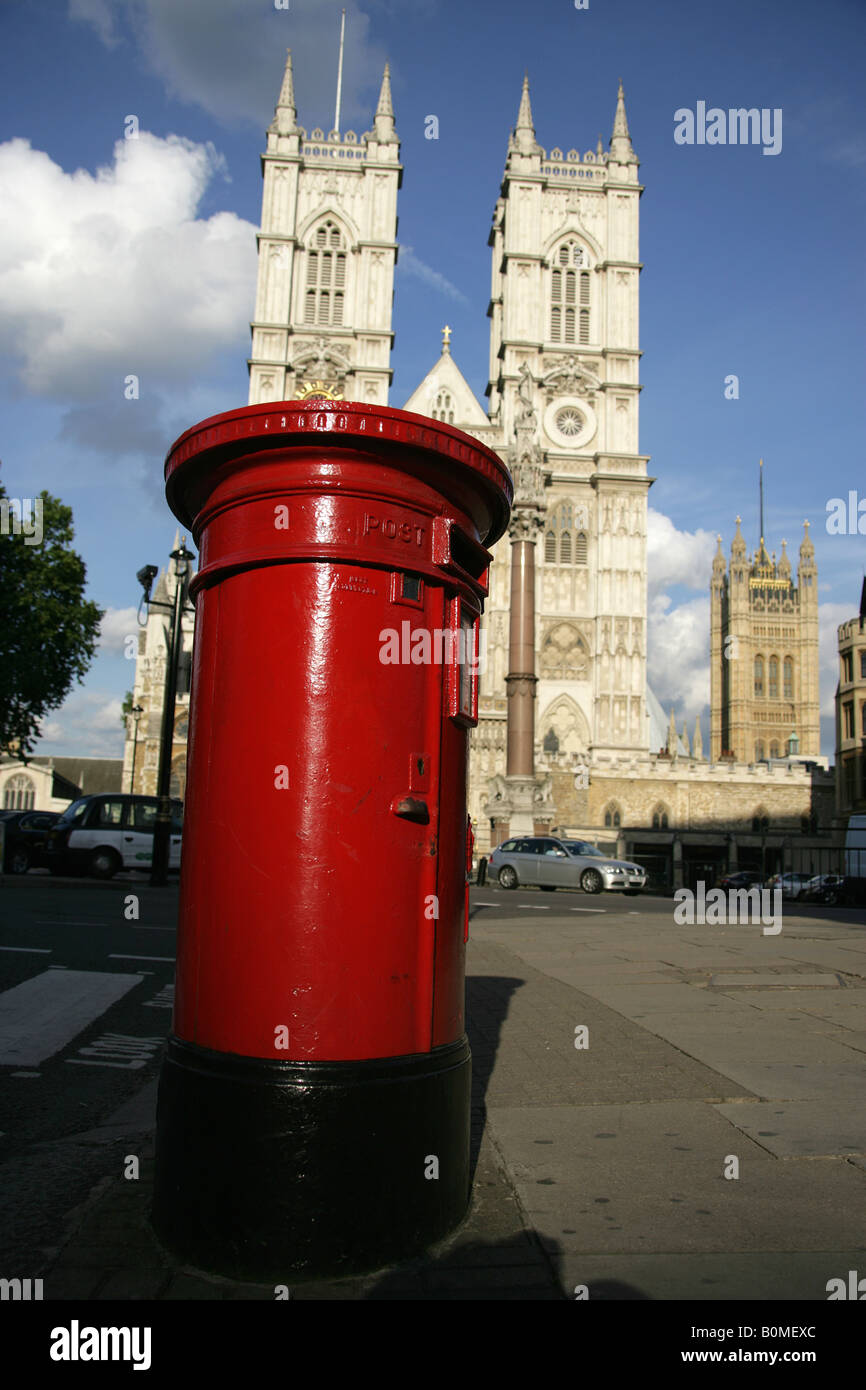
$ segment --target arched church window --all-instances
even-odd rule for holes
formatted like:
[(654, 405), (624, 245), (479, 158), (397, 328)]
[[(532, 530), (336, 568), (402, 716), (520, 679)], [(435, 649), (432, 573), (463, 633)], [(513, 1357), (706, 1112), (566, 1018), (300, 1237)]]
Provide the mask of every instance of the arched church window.
[(587, 265), (586, 253), (573, 239), (561, 244), (554, 254), (551, 276), (550, 321), (550, 336), (552, 341), (568, 343), (589, 342), (590, 273), (580, 268)]
[(778, 658), (775, 656), (770, 656), (768, 666), (768, 695), (770, 699), (778, 699)]
[(785, 657), (783, 664), (783, 698), (786, 700), (793, 700), (793, 662), (791, 657)]
[(586, 536), (582, 531), (575, 537), (573, 533), (573, 508), (571, 502), (563, 502), (553, 506), (549, 512), (545, 537), (545, 562), (549, 564), (586, 564)]
[(772, 760), (780, 756), (778, 742), (774, 741), (770, 743), (769, 756)]
[(551, 755), (555, 757), (559, 752), (560, 742), (555, 732), (551, 727), (545, 736), (543, 743), (543, 749), (546, 754)]
[(619, 828), (621, 824), (621, 815), (619, 807), (615, 803), (611, 803), (606, 809), (604, 815), (604, 824), (605, 828)]
[(432, 418), (440, 420), (454, 425), (455, 420), (454, 405), (453, 398), (449, 392), (443, 389), (438, 392), (432, 413)]
[(769, 828), (770, 823), (768, 814), (764, 808), (760, 806), (752, 819), (752, 829), (753, 833), (765, 833)]
[(659, 805), (653, 813), (652, 820), (652, 829), (668, 830), (669, 826), (669, 814), (667, 810), (663, 805)]
[(342, 233), (334, 221), (328, 220), (315, 229), (308, 248), (304, 305), (304, 323), (341, 326), (344, 321), (344, 304), (347, 269), (347, 257)]
[(754, 694), (755, 698), (762, 698), (764, 694), (764, 664), (762, 656), (757, 656), (754, 661)]
[(10, 776), (6, 782), (4, 790), (4, 810), (29, 810), (35, 807), (35, 784), (29, 776), (23, 773), (17, 773)]

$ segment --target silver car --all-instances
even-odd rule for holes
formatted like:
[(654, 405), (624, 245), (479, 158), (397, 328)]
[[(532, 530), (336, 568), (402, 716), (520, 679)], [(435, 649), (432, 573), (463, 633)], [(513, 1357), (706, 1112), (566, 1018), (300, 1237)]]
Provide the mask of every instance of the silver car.
[(493, 851), (489, 861), (489, 873), (504, 889), (513, 889), (519, 886), (536, 885), (544, 891), (553, 891), (558, 887), (582, 888), (584, 892), (595, 894), (607, 890), (618, 890), (633, 896), (646, 887), (647, 871), (639, 865), (610, 858), (590, 842), (544, 837), (516, 837), (508, 840)]

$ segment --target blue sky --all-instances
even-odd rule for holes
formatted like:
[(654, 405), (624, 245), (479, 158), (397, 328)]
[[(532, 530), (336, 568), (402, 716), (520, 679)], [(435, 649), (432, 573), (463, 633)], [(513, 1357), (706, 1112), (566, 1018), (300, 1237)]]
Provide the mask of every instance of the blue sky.
[[(825, 752), (832, 753), (835, 627), (857, 609), (866, 553), (865, 536), (826, 533), (827, 502), (854, 489), (865, 499), (864, 282), (866, 8), (860, 0), (729, 0), (592, 0), (585, 11), (568, 1), (348, 0), (342, 128), (368, 130), (387, 57), (405, 173), (400, 198), (391, 405), (401, 406), (438, 355), (443, 323), (451, 324), (453, 354), (482, 402), (488, 361), (489, 227), (525, 68), (529, 73), (537, 139), (546, 148), (608, 146), (620, 76), (644, 191), (641, 203), (641, 450), (651, 455), (650, 672), (664, 706), (706, 726), (709, 566), (718, 530), (728, 551), (738, 511), (750, 549), (757, 544), (757, 463), (764, 457), (768, 549), (786, 537), (793, 560), (808, 516), (819, 563)], [(293, 48), (300, 123), (332, 125), (341, 3), (320, 0), (183, 0), (5, 0), (0, 17), (5, 72), (0, 94), (0, 475), (11, 497), (31, 497), (44, 487), (72, 506), (91, 597), (108, 610), (100, 653), (85, 680), (45, 725), (38, 752), (120, 755), (120, 703), (134, 676), (122, 648), (139, 598), (134, 573), (143, 563), (164, 563), (176, 530), (162, 493), (162, 461), (173, 438), (201, 417), (245, 403), (261, 187), (259, 160), (289, 45)], [(677, 145), (674, 112), (706, 106), (782, 109), (782, 149), (773, 157), (757, 146)], [(139, 400), (124, 400), (124, 378), (139, 376)], [(128, 115), (139, 121), (139, 141), (122, 140)], [(424, 139), (427, 115), (439, 117), (439, 140)], [(739, 377), (739, 400), (724, 399), (727, 375)]]

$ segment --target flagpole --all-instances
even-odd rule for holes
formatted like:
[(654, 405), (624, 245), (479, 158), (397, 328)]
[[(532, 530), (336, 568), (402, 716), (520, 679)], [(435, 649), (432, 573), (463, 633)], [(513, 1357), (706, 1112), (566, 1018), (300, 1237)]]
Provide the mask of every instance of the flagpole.
[(345, 18), (346, 12), (344, 7), (342, 12), (340, 42), (338, 68), (336, 102), (335, 113), (334, 130), (339, 134), (341, 107), (341, 95), (344, 47), (345, 23)]

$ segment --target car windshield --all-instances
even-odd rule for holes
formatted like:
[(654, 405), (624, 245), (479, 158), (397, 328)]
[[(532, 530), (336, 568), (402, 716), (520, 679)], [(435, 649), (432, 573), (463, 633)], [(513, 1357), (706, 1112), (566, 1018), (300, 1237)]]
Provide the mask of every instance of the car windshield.
[(84, 813), (90, 803), (88, 799), (82, 799), (72, 803), (63, 813), (61, 819), (65, 822), (72, 822), (78, 820)]
[(569, 853), (575, 856), (590, 857), (607, 857), (595, 846), (586, 842), (571, 842), (566, 841), (562, 842)]

